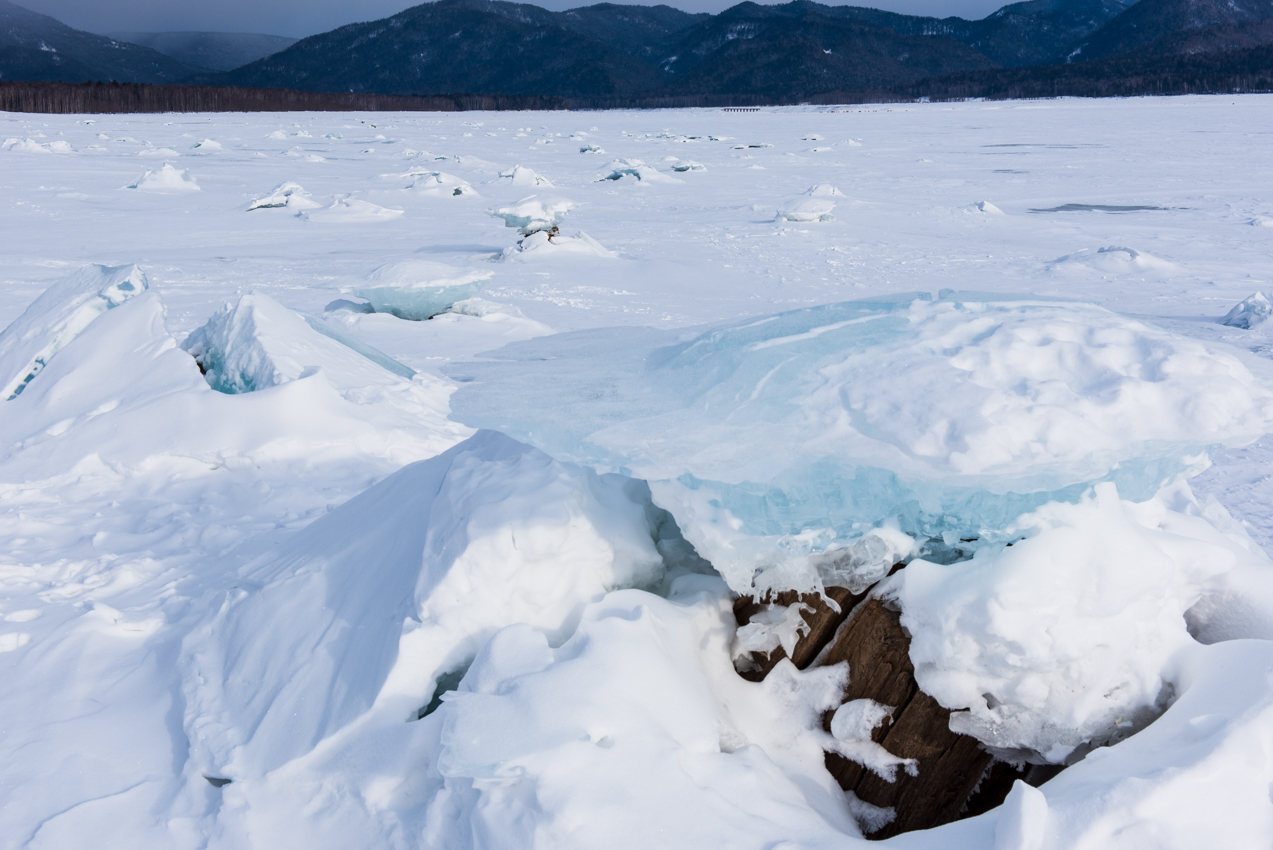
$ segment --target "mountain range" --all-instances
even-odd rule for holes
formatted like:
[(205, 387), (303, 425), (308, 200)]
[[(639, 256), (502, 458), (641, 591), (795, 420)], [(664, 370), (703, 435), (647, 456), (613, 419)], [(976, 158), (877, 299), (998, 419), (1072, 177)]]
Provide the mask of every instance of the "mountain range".
[[(42, 79), (76, 81), (91, 79), (404, 95), (467, 94), (576, 98), (673, 98), (691, 96), (741, 96), (789, 101), (836, 92), (936, 91), (940, 80), (974, 81), (993, 90), (997, 81), (1134, 73), (1153, 77), (1155, 67), (1180, 69), (1204, 55), (1207, 69), (1223, 69), (1228, 55), (1259, 65), (1273, 39), (1273, 0), (1035, 0), (1007, 5), (982, 20), (913, 16), (854, 6), (827, 6), (805, 0), (768, 6), (745, 1), (716, 15), (692, 14), (667, 6), (627, 6), (605, 3), (561, 12), (500, 0), (436, 0), (378, 21), (352, 24), (294, 42), (199, 40), (200, 34), (118, 34), (113, 38), (84, 33), (0, 0), (0, 80)], [(236, 58), (277, 48), (276, 52), (223, 71)]]

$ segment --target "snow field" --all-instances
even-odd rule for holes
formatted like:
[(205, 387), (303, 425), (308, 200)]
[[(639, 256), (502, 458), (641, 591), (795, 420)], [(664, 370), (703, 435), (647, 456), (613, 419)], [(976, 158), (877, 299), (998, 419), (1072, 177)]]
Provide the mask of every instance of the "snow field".
[[(732, 593), (751, 588), (868, 583), (909, 558), (887, 587), (902, 608), (920, 681), (987, 743), (1035, 759), (1079, 761), (1040, 789), (1018, 786), (1001, 810), (889, 842), (904, 847), (1259, 847), (1273, 839), (1268, 763), (1273, 592), (1268, 576), (1268, 389), (1266, 325), (1220, 323), (1237, 302), (1267, 288), (1267, 231), (1244, 164), (1266, 156), (1267, 96), (961, 105), (829, 114), (808, 110), (486, 115), (97, 116), (3, 116), (5, 189), (0, 364), (24, 389), (0, 405), (0, 704), (0, 847), (73, 847), (83, 841), (157, 847), (846, 847), (889, 815), (841, 793), (822, 764), (831, 749), (886, 773), (907, 767), (868, 738), (889, 706), (837, 703), (848, 669), (779, 667), (759, 685), (738, 678), (730, 661), (740, 642), (792, 640), (791, 612), (749, 633), (733, 627)], [(458, 291), (426, 322), (341, 298), (388, 276), (398, 311), (422, 319), (421, 294), (503, 259), (479, 298)], [(576, 199), (569, 218), (598, 237), (547, 236), (548, 207), (505, 227), (487, 212), (518, 206), (533, 182)], [(199, 191), (128, 191), (139, 156), (169, 157), (182, 148)], [(835, 203), (834, 221), (775, 221), (792, 197)], [(608, 148), (637, 172), (601, 180), (583, 142)], [(820, 184), (848, 190), (834, 197), (798, 194)]]

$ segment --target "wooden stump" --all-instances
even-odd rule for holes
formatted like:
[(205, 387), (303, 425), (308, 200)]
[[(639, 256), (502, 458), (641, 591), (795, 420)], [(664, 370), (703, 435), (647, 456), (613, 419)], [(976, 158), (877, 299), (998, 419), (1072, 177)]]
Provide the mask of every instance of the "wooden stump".
[[(769, 604), (788, 605), (801, 602), (813, 609), (802, 614), (810, 629), (796, 644), (791, 661), (803, 670), (815, 662), (820, 666), (848, 662), (850, 679), (842, 702), (866, 698), (893, 708), (893, 716), (874, 731), (873, 740), (898, 757), (916, 760), (918, 769), (915, 776), (899, 770), (893, 783), (837, 754), (826, 754), (827, 767), (842, 787), (873, 806), (894, 809), (894, 820), (867, 837), (881, 839), (912, 830), (934, 827), (1000, 805), (1021, 770), (994, 760), (975, 738), (950, 731), (950, 712), (918, 688), (909, 656), (910, 638), (901, 625), (899, 611), (870, 591), (855, 595), (843, 588), (829, 588), (826, 593), (841, 609), (837, 611), (818, 595), (789, 592), (762, 601), (748, 596), (738, 600), (733, 610), (740, 627)], [(759, 682), (786, 653), (780, 647), (767, 655), (753, 655), (754, 669), (739, 674)], [(823, 719), (828, 731), (832, 712)]]

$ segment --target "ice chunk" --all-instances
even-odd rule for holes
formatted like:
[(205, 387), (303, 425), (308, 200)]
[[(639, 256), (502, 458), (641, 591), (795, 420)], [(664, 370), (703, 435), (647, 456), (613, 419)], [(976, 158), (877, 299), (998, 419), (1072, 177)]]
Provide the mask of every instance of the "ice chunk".
[(494, 273), (486, 270), (461, 269), (430, 261), (409, 260), (382, 266), (373, 271), (366, 282), (344, 287), (342, 291), (368, 300), (375, 312), (389, 313), (403, 319), (425, 320), (450, 308), (455, 302), (470, 298), (479, 293)]
[(574, 202), (561, 198), (532, 195), (522, 199), (514, 204), (498, 207), (490, 211), (492, 216), (503, 219), (507, 227), (516, 228), (525, 236), (542, 231), (551, 233), (557, 229), (568, 212), (579, 206)]
[[(488, 362), (448, 365), (447, 373), (464, 381), (453, 400), (453, 416), (471, 426), (497, 428), (559, 457), (645, 478), (690, 539), (740, 593), (760, 585), (814, 588), (839, 572), (833, 551), (892, 521), (907, 536), (925, 539), (994, 538), (1017, 517), (1051, 500), (1076, 501), (1093, 482), (1112, 479), (1127, 498), (1146, 500), (1173, 477), (1205, 468), (1208, 447), (1249, 443), (1273, 425), (1273, 392), (1236, 357), (1090, 304), (951, 293), (939, 301), (908, 295), (819, 306), (740, 322), (700, 333), (630, 328), (576, 332), (507, 346)], [(855, 564), (850, 573), (878, 569), (889, 553), (883, 550), (872, 565)], [(755, 573), (759, 571), (782, 577), (778, 585)]]
[(321, 204), (312, 200), (308, 193), (298, 183), (288, 181), (278, 185), (269, 195), (256, 199), (247, 207), (247, 211), (285, 207), (300, 210), (321, 208)]
[(148, 287), (146, 276), (136, 265), (116, 266), (90, 265), (53, 284), (31, 303), (0, 335), (0, 398), (11, 399), (20, 394), (48, 363), (52, 357), (102, 313), (145, 291)]
[(600, 146), (592, 144), (588, 144), (580, 147), (580, 153), (587, 154), (604, 154), (605, 152)]
[(684, 182), (678, 179), (659, 172), (638, 159), (623, 159), (613, 161), (601, 175), (597, 178), (598, 182), (607, 180), (618, 181), (628, 177), (634, 178), (638, 182), (647, 184), (654, 183), (674, 184)]
[(843, 197), (842, 193), (835, 187), (828, 184), (818, 184), (813, 186), (799, 197), (790, 201), (780, 208), (776, 217), (776, 221), (805, 222), (833, 220), (832, 212), (836, 205), (835, 198)]
[(192, 144), (192, 149), (196, 149), (202, 152), (208, 152), (221, 150), (223, 146), (218, 142), (214, 140), (205, 138), (201, 141), (193, 145)]
[(508, 181), (509, 185), (521, 187), (546, 187), (550, 188), (554, 185), (545, 178), (539, 175), (534, 170), (517, 165), (510, 169), (500, 172), (499, 176), (502, 182)]
[(163, 158), (170, 158), (180, 156), (180, 153), (172, 146), (151, 146), (139, 152), (138, 156), (144, 157)]
[(978, 201), (971, 205), (970, 210), (983, 213), (990, 215), (1004, 215), (1003, 211), (988, 201)]
[(207, 763), (263, 772), (303, 753), (380, 701), (397, 727), (427, 705), (438, 677), (468, 663), (494, 633), (512, 623), (559, 644), (575, 629), (585, 605), (618, 588), (657, 584), (665, 569), (648, 493), (638, 482), (557, 462), (540, 452), (494, 432), (481, 432), (441, 455), (408, 466), (308, 527), (286, 546), (245, 569), (247, 592), (233, 596), (209, 626), (187, 639), (189, 710), (186, 723)]
[(1227, 326), (1250, 329), (1265, 322), (1273, 312), (1273, 300), (1267, 292), (1256, 292), (1239, 303), (1224, 317), (1223, 322)]
[(703, 171), (707, 169), (703, 164), (690, 160), (676, 160), (671, 166), (673, 171), (680, 173), (692, 171)]
[(1193, 644), (1184, 614), (1237, 565), (1263, 572), (1273, 568), (1266, 558), (1217, 530), (1199, 511), (1182, 484), (1140, 504), (1121, 500), (1114, 483), (1103, 483), (1077, 503), (1050, 503), (1015, 521), (1006, 530), (1017, 542), (980, 550), (972, 560), (944, 566), (916, 559), (889, 581), (902, 608), (901, 622), (912, 636), (910, 653), (919, 687), (949, 709), (969, 709), (952, 715), (951, 729), (973, 735), (998, 750), (1040, 761), (1065, 762), (1074, 752), (1126, 738), (1158, 714), (1172, 695), (1170, 667), (1177, 652)]
[(316, 331), (310, 322), (263, 293), (253, 292), (242, 296), (234, 305), (228, 304), (205, 324), (191, 333), (182, 345), (198, 362), (210, 386), (220, 392), (233, 394), (252, 392), (298, 379), (316, 367), (324, 371), (329, 382), (346, 397), (357, 396), (359, 388), (398, 383), (403, 379), (401, 369), (388, 369), (378, 357), (369, 357), (347, 345), (334, 334), (326, 330)]
[(175, 193), (199, 191), (200, 187), (187, 170), (179, 170), (170, 164), (164, 164), (159, 171), (147, 171), (140, 177), (130, 184), (126, 188), (165, 193)]

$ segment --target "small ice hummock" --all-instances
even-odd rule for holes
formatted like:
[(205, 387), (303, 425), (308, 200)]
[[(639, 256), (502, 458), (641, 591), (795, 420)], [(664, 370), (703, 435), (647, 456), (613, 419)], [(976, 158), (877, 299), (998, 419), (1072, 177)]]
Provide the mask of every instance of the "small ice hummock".
[(221, 150), (223, 146), (217, 141), (206, 138), (192, 145), (192, 149), (196, 149), (202, 152), (208, 152)]
[(8, 138), (0, 145), (0, 149), (8, 151), (39, 153), (75, 153), (74, 148), (67, 142), (59, 139), (49, 143), (41, 143), (29, 138), (24, 139)]
[(600, 146), (593, 144), (586, 144), (580, 148), (580, 153), (587, 154), (604, 154), (605, 152)]
[(305, 214), (312, 221), (336, 223), (375, 223), (395, 220), (404, 215), (405, 210), (401, 209), (383, 207), (367, 201), (350, 198), (341, 198), (334, 201), (331, 206)]
[(531, 195), (512, 204), (495, 208), (490, 211), (491, 215), (503, 220), (507, 227), (516, 228), (524, 237), (541, 231), (551, 236), (556, 234), (560, 225), (569, 211), (577, 208), (578, 204), (566, 199)]
[(611, 162), (605, 171), (597, 178), (598, 182), (607, 180), (618, 181), (628, 177), (634, 178), (637, 182), (645, 184), (656, 183), (682, 183), (678, 179), (659, 172), (638, 159), (622, 159)]
[(1004, 215), (1002, 210), (988, 201), (982, 201), (976, 202), (969, 207), (969, 211), (980, 212), (989, 215)]
[(477, 197), (478, 193), (469, 182), (449, 173), (437, 171), (412, 171), (407, 174), (415, 178), (408, 188), (421, 195), (432, 197)]
[(844, 195), (835, 187), (828, 184), (817, 184), (798, 197), (788, 202), (779, 209), (775, 221), (802, 222), (833, 221), (832, 213), (836, 205), (835, 199)]
[(307, 191), (297, 183), (288, 181), (278, 185), (269, 195), (256, 199), (247, 207), (247, 211), (262, 209), (287, 208), (298, 210), (316, 209), (321, 208), (321, 204), (313, 200)]
[(350, 346), (343, 334), (315, 326), (318, 320), (305, 318), (262, 292), (251, 292), (240, 297), (236, 303), (227, 304), (181, 344), (195, 359), (211, 388), (226, 394), (249, 393), (297, 380), (321, 369), (332, 386), (341, 394), (365, 401), (371, 388), (398, 384), (410, 379), (404, 366), (387, 362), (391, 359), (367, 345)]
[(0, 333), (0, 399), (12, 399), (21, 393), (54, 356), (101, 314), (148, 289), (147, 277), (137, 265), (116, 266), (89, 265), (53, 284), (31, 303), (24, 312)]
[(376, 313), (388, 313), (403, 319), (414, 320), (426, 320), (449, 309), (457, 302), (472, 298), (479, 293), (493, 275), (491, 271), (458, 268), (427, 260), (407, 260), (382, 266), (371, 273), (365, 281), (342, 288), (342, 292), (366, 299)]
[(1262, 291), (1254, 293), (1235, 306), (1223, 319), (1223, 325), (1246, 329), (1251, 329), (1265, 322), (1273, 313), (1273, 297), (1268, 293)]
[(701, 163), (691, 160), (681, 160), (677, 159), (671, 166), (672, 170), (676, 172), (681, 173), (692, 171), (705, 171), (706, 167)]
[(200, 191), (200, 187), (187, 170), (180, 170), (169, 164), (165, 163), (159, 171), (147, 171), (125, 188), (166, 193)]
[(501, 182), (506, 182), (510, 185), (518, 187), (545, 187), (552, 188), (553, 184), (546, 178), (540, 175), (533, 170), (516, 164), (513, 168), (500, 172), (499, 177)]

